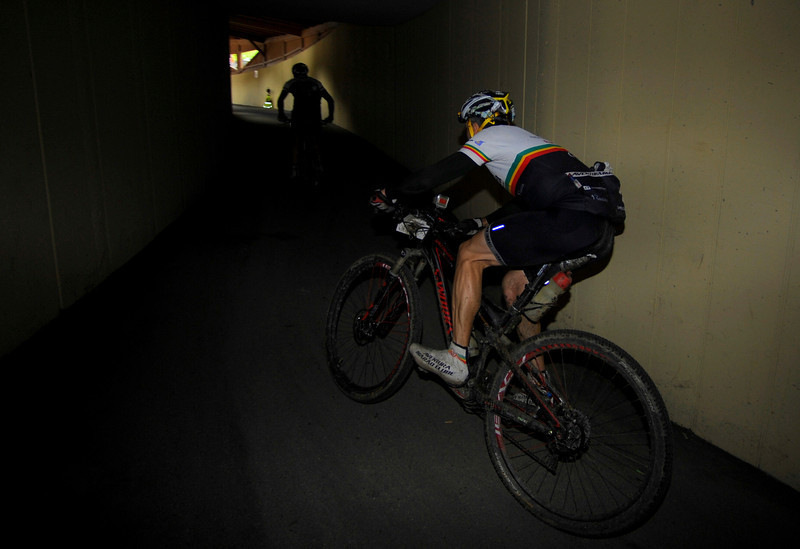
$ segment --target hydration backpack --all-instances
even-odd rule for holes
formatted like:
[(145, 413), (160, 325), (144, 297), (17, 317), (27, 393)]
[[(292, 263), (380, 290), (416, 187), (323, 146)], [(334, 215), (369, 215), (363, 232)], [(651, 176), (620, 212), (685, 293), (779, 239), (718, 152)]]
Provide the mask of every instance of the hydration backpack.
[(596, 162), (591, 171), (583, 172), (568, 172), (567, 174), (584, 197), (585, 211), (608, 218), (614, 225), (620, 225), (625, 221), (626, 215), (624, 203), (620, 191), (620, 181), (613, 173), (609, 164), (604, 162)]

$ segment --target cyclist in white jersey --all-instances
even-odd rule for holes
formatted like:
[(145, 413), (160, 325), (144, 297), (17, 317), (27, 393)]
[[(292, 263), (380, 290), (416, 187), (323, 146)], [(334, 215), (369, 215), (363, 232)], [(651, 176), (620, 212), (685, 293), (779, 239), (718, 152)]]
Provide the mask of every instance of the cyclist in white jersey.
[[(413, 195), (426, 191), (459, 177), (484, 164), (494, 178), (515, 199), (485, 218), (463, 221), (478, 233), (459, 246), (453, 289), (453, 338), (448, 349), (434, 350), (414, 343), (410, 349), (419, 367), (438, 375), (452, 386), (462, 385), (469, 375), (466, 363), (473, 322), (480, 305), (483, 269), (493, 266), (510, 267), (502, 283), (505, 300), (510, 304), (521, 293), (528, 281), (521, 267), (550, 262), (590, 245), (600, 237), (608, 222), (605, 216), (599, 214), (567, 173), (589, 171), (588, 167), (563, 148), (514, 125), (514, 105), (506, 92), (486, 90), (469, 97), (458, 114), (459, 121), (466, 124), (470, 139), (455, 153), (415, 174), (395, 189), (388, 189), (389, 200), (393, 194)], [(541, 326), (529, 323), (521, 329), (521, 337), (529, 337), (539, 332)], [(378, 208), (391, 207), (377, 194), (371, 201)]]

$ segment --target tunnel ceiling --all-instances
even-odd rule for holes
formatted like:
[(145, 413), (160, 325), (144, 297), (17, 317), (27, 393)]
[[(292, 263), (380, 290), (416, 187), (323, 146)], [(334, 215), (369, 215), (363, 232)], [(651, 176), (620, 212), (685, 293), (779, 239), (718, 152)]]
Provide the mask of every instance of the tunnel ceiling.
[(286, 35), (300, 35), (304, 29), (330, 22), (349, 23), (363, 25), (396, 25), (407, 21), (429, 10), (442, 0), (405, 0), (401, 2), (389, 2), (377, 0), (290, 0), (279, 4), (271, 0), (234, 0), (225, 4), (229, 14), (230, 36), (257, 41), (263, 41), (272, 37)]

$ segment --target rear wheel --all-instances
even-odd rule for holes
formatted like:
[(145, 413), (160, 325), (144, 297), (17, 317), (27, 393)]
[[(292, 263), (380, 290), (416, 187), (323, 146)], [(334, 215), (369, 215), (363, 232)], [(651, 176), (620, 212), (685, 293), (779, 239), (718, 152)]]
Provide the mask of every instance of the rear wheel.
[(672, 453), (671, 425), (662, 399), (651, 379), (636, 361), (616, 345), (592, 334), (567, 330), (543, 333), (519, 345), (511, 354), (525, 375), (519, 376), (507, 365), (501, 368), (494, 380), (490, 396), (496, 402), (510, 404), (533, 422), (525, 426), (496, 410), (487, 413), (485, 430), (487, 446), (496, 471), (508, 489), (525, 508), (550, 525), (577, 535), (595, 537), (616, 535), (636, 527), (649, 517), (663, 500), (671, 479)]
[(326, 344), (329, 367), (337, 386), (351, 399), (364, 403), (378, 402), (390, 397), (400, 389), (413, 369), (413, 361), (409, 352), (409, 344), (420, 341), (421, 319), (418, 314), (419, 290), (411, 273), (404, 266), (395, 277), (390, 272), (396, 260), (381, 254), (360, 258), (346, 271), (335, 290), (326, 323)]

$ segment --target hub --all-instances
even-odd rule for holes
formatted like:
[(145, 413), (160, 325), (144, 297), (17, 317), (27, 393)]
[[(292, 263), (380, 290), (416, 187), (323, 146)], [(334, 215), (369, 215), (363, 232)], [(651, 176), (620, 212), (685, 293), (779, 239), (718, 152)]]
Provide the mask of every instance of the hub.
[(365, 309), (358, 313), (354, 319), (353, 326), (353, 333), (355, 342), (360, 346), (366, 345), (373, 341), (375, 337), (375, 324), (371, 319), (370, 311)]
[(578, 410), (574, 409), (569, 409), (562, 413), (559, 418), (563, 426), (556, 432), (551, 444), (552, 449), (563, 458), (576, 458), (584, 451), (588, 448), (591, 430), (591, 426), (587, 416)]

